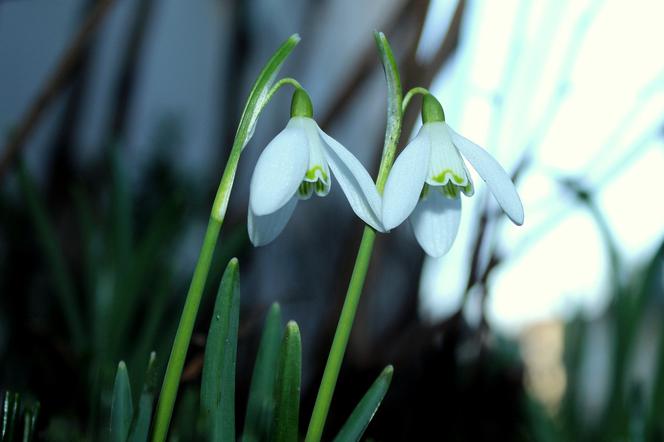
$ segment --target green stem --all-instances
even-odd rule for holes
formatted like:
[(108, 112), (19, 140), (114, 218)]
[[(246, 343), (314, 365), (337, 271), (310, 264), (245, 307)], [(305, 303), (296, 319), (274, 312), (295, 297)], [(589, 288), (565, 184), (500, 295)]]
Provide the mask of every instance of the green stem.
[(290, 77), (286, 77), (279, 80), (269, 91), (266, 98), (266, 103), (270, 101), (274, 94), (283, 86), (287, 84), (291, 85), (296, 89), (300, 89), (305, 90), (298, 81)]
[(428, 95), (430, 93), (427, 88), (419, 87), (414, 87), (407, 92), (403, 100), (402, 107), (402, 113), (406, 113), (405, 112), (411, 100), (415, 95), (419, 94), (425, 96), (423, 95)]
[(153, 441), (165, 441), (179, 385), (179, 382), (198, 309), (205, 285), (216, 243), (221, 228), (222, 222), (211, 216), (203, 244), (187, 296), (168, 363), (164, 380), (156, 411)]
[(341, 366), (345, 352), (360, 298), (373, 249), (376, 233), (371, 227), (365, 226), (355, 264), (344, 303), (321, 382), (305, 441), (309, 442), (320, 441)]
[[(251, 137), (260, 113), (278, 88), (270, 88), (282, 64), (300, 40), (298, 35), (294, 34), (282, 44), (265, 66), (255, 82), (243, 111), (230, 154), (216, 194), (204, 240), (187, 295), (169, 359), (156, 411), (152, 442), (163, 442), (166, 438), (168, 431), (187, 351), (219, 234), (225, 216), (240, 156), (242, 151)], [(289, 82), (285, 80), (281, 85)]]
[[(371, 257), (376, 236), (376, 232), (369, 226), (365, 226), (349, 285), (319, 389), (305, 440), (305, 442), (316, 442), (320, 441), (340, 370), (363, 288)], [(397, 144), (401, 133), (402, 115), (402, 90), (398, 71), (392, 51), (384, 35), (376, 32), (375, 37), (380, 56), (385, 72), (388, 90), (387, 125), (383, 153), (377, 181), (377, 189), (381, 194), (393, 163)]]

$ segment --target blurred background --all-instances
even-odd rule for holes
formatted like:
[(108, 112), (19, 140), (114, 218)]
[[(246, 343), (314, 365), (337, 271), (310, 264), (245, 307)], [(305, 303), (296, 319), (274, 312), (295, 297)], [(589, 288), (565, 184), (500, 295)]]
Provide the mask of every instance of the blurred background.
[[(489, 150), (514, 177), (525, 207), (526, 224), (516, 228), (501, 212), (477, 175), (476, 196), (465, 199), (460, 233), (449, 255), (435, 260), (424, 256), (407, 224), (378, 240), (328, 423), (328, 437), (338, 428), (384, 365), (395, 364), (393, 385), (365, 435), (373, 440), (664, 440), (664, 203), (664, 56), (664, 3), (658, 0), (507, 1), (345, 0), (292, 1), (172, 0), (0, 0), (0, 389), (20, 392), (27, 402), (40, 401), (38, 436), (45, 440), (100, 440), (105, 433), (114, 372), (120, 358), (127, 361), (136, 393), (151, 349), (163, 369), (203, 235), (209, 211), (247, 94), (262, 65), (286, 36), (298, 31), (303, 39), (281, 72), (298, 79), (310, 93), (319, 125), (351, 150), (375, 177), (385, 128), (385, 84), (371, 31), (384, 30), (395, 50), (404, 88), (427, 86), (444, 103), (448, 124)], [(191, 441), (205, 339), (216, 287), (229, 257), (240, 257), (242, 294), (237, 403), (243, 409), (263, 318), (272, 301), (280, 301), (285, 317), (298, 321), (303, 335), (303, 427), (310, 414), (363, 229), (336, 186), (327, 198), (300, 205), (283, 234), (266, 248), (252, 248), (246, 234), (248, 183), (258, 154), (288, 120), (289, 93), (281, 91), (261, 115), (255, 134), (244, 153), (186, 365), (172, 438)], [(417, 99), (405, 116), (401, 147), (421, 124)]]

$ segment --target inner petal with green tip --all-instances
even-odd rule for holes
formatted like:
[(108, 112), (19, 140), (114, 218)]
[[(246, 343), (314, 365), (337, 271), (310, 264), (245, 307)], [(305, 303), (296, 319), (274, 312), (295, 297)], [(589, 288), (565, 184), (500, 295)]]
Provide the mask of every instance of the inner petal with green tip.
[(298, 189), (298, 197), (303, 200), (309, 199), (315, 191), (317, 196), (323, 197), (328, 194), (331, 186), (331, 182), (329, 178), (329, 172), (326, 171), (322, 165), (316, 165), (307, 171), (303, 180)]

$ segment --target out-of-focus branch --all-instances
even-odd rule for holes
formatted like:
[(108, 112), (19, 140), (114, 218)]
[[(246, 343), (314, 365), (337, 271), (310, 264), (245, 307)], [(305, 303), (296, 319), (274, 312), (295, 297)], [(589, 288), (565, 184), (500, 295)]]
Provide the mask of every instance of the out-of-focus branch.
[(112, 94), (111, 113), (111, 120), (108, 135), (111, 137), (117, 137), (122, 135), (126, 127), (129, 104), (134, 96), (133, 93), (136, 81), (138, 60), (142, 50), (145, 40), (145, 36), (149, 27), (149, 21), (153, 7), (154, 0), (140, 0), (136, 6), (136, 13), (133, 22), (130, 26), (127, 47), (124, 54), (120, 69), (119, 76), (115, 85), (115, 93)]
[(44, 112), (69, 82), (81, 58), (85, 52), (85, 48), (108, 12), (115, 0), (100, 0), (82, 25), (58, 63), (56, 68), (49, 77), (42, 89), (30, 106), (2, 151), (2, 156), (0, 160), (0, 179), (5, 173), (20, 150), (28, 140)]
[[(417, 62), (416, 56), (418, 37), (414, 50), (409, 51), (407, 58), (402, 63), (402, 82), (406, 88), (416, 86), (429, 87), (434, 77), (442, 68), (454, 52), (458, 46), (462, 21), (466, 5), (466, 0), (459, 0), (457, 4), (451, 20), (446, 34), (435, 53), (429, 62), (423, 65)], [(404, 116), (404, 120), (402, 132), (407, 138), (412, 131), (418, 116), (420, 112), (407, 112)]]

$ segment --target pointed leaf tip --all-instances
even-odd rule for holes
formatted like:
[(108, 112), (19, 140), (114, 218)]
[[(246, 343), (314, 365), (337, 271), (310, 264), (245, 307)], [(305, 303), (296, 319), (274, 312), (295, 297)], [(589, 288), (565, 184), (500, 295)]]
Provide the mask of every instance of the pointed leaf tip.
[(334, 442), (342, 442), (359, 441), (380, 405), (389, 388), (393, 372), (393, 366), (388, 364), (383, 370), (362, 398), (334, 440)]
[(211, 321), (205, 350), (200, 399), (206, 422), (207, 429), (212, 440), (235, 440), (235, 378), (237, 347), (237, 338), (239, 323), (240, 285), (237, 259), (231, 259), (223, 275), (216, 298), (213, 316)]
[(256, 442), (269, 439), (275, 404), (275, 374), (278, 370), (278, 364), (280, 352), (280, 345), (282, 338), (282, 324), (280, 304), (275, 301), (270, 308), (267, 314), (255, 362), (252, 376), (243, 434), (241, 442)]
[(299, 334), (299, 327), (297, 323), (295, 321), (291, 320), (287, 323), (286, 327), (287, 329), (287, 333), (295, 333)]
[(296, 322), (288, 321), (282, 342), (275, 388), (275, 402), (274, 423), (272, 439), (278, 442), (298, 441), (300, 391), (301, 385), (301, 341), (299, 328)]
[(129, 432), (133, 414), (133, 410), (132, 397), (129, 378), (126, 365), (124, 361), (119, 361), (116, 374), (111, 405), (110, 428), (110, 440), (113, 442), (123, 442), (127, 439)]

